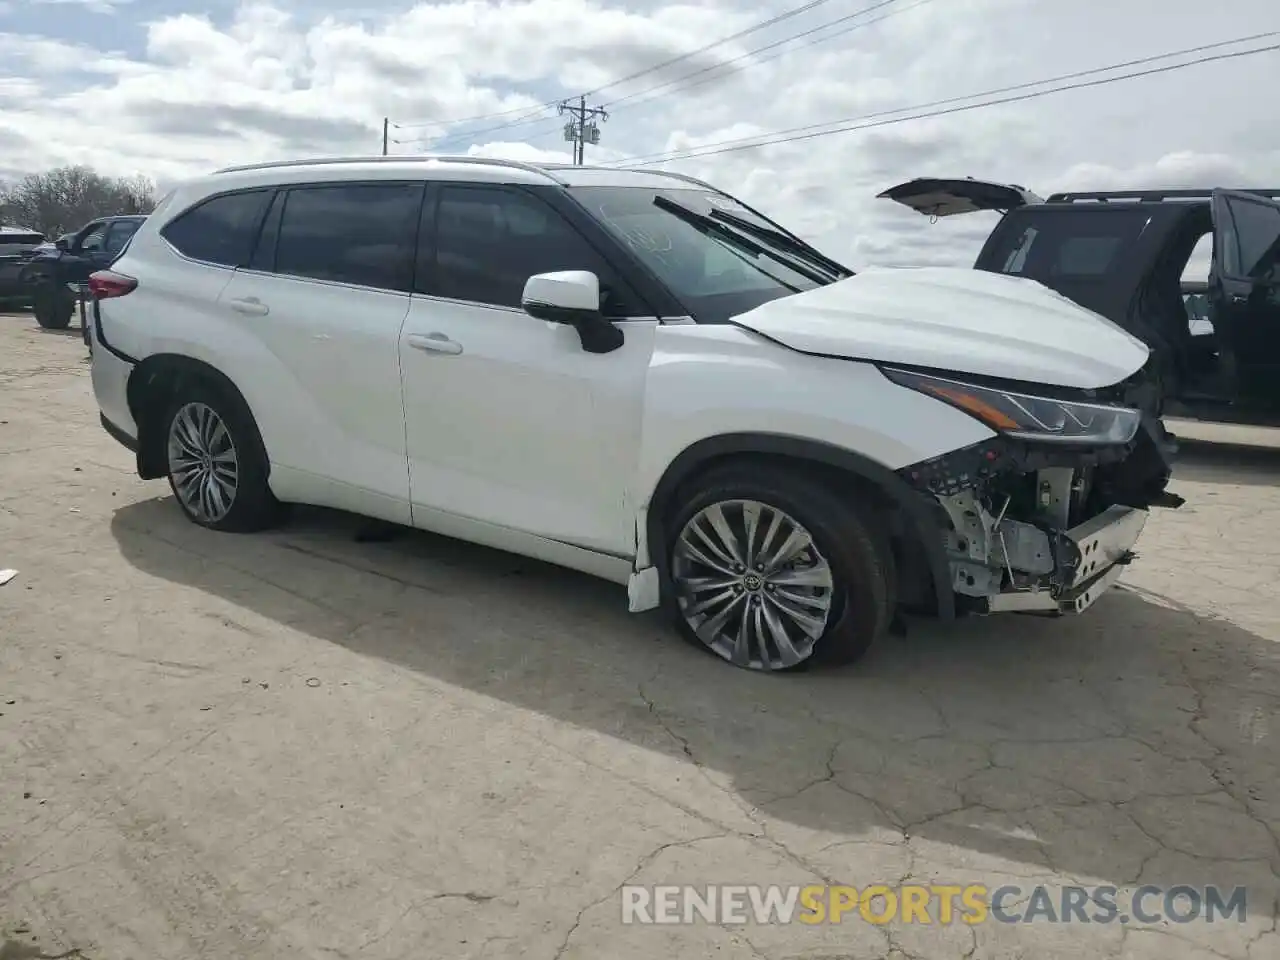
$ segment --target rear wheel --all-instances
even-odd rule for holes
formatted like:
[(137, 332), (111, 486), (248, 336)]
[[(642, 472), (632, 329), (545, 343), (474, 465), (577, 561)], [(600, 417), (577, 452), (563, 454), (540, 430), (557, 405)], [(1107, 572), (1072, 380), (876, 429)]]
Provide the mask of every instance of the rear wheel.
[(212, 386), (199, 382), (181, 388), (165, 419), (165, 446), (168, 478), (178, 504), (192, 522), (208, 528), (223, 531), (248, 532), (266, 528), (275, 522), (280, 508), (267, 483), (268, 463), (257, 427), (243, 403)]
[(709, 476), (678, 513), (668, 535), (671, 583), (679, 629), (687, 639), (735, 665), (754, 670), (775, 671), (852, 662), (860, 657), (888, 625), (891, 615), (892, 558), (888, 549), (859, 516), (857, 508), (801, 474), (777, 470), (731, 468)]

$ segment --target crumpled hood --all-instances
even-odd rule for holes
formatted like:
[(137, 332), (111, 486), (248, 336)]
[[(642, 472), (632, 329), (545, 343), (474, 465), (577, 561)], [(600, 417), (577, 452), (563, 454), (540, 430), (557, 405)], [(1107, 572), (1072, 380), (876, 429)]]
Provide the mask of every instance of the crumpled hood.
[(772, 301), (734, 318), (735, 322), (801, 352), (905, 365), (1065, 387), (1092, 389), (1114, 385), (1140, 369), (1149, 357), (1149, 347), (1117, 325), (1033, 280), (965, 268), (872, 268), (837, 283)]

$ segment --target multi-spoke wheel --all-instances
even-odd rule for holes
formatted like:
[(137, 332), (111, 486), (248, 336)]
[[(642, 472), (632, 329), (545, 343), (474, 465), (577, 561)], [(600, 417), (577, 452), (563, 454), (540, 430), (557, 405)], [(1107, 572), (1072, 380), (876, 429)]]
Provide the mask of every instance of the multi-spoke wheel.
[(686, 504), (670, 534), (670, 585), (683, 632), (713, 653), (743, 668), (773, 671), (791, 669), (813, 661), (846, 662), (857, 658), (885, 626), (889, 618), (888, 551), (869, 534), (855, 508), (817, 483), (769, 469), (747, 474), (734, 470), (710, 477), (702, 492)]
[(180, 389), (164, 420), (164, 447), (170, 484), (181, 509), (193, 522), (216, 530), (251, 531), (270, 525), (279, 506), (267, 485), (267, 459), (253, 418), (239, 397), (200, 382)]
[(212, 408), (201, 402), (190, 402), (179, 408), (171, 422), (167, 444), (169, 472), (175, 492), (189, 514), (200, 522), (212, 525), (222, 520), (233, 507), (239, 480), (239, 466), (236, 448), (226, 424)]

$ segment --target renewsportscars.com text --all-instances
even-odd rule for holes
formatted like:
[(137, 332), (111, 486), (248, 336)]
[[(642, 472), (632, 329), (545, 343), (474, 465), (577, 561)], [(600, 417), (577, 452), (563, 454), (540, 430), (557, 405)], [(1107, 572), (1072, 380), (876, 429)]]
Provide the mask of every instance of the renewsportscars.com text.
[(1007, 884), (995, 888), (980, 884), (923, 884), (919, 885), (823, 886), (708, 885), (704, 886), (625, 886), (620, 890), (623, 924), (836, 924), (846, 922), (921, 924), (1044, 923), (1103, 924), (1173, 924), (1245, 922), (1247, 913), (1247, 889), (1178, 885), (1166, 887), (1148, 885), (1125, 890), (1112, 886), (1021, 887)]

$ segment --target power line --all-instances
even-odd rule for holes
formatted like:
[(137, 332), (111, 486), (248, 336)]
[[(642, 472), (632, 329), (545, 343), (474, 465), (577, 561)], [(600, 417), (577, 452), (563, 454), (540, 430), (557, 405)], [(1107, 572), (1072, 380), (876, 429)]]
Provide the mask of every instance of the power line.
[[(647, 166), (672, 160), (691, 159), (784, 143), (804, 141), (834, 134), (959, 113), (987, 107), (1026, 101), (1066, 91), (1100, 86), (1119, 81), (1172, 72), (1194, 66), (1280, 50), (1280, 44), (1202, 57), (1189, 61), (1027, 93), (956, 106), (946, 105), (1114, 71), (1169, 58), (1280, 35), (1280, 30), (1262, 33), (1053, 77), (925, 103), (747, 137), (717, 142), (687, 149), (647, 155), (613, 162), (607, 165)], [(818, 130), (834, 124), (841, 124), (832, 129)], [(906, 112), (912, 116), (896, 116)]]
[[(868, 14), (898, 1), (894, 0), (880, 0), (870, 6), (851, 14), (846, 15), (793, 35), (770, 43), (720, 63), (708, 66), (686, 75), (606, 102), (606, 106), (613, 107), (653, 92), (674, 86), (668, 93), (675, 93), (722, 77), (713, 77), (683, 87), (683, 81), (710, 73), (752, 57), (756, 54), (787, 45), (792, 42)], [(903, 12), (933, 0), (917, 0), (917, 3), (872, 20), (853, 25), (826, 37), (821, 37), (800, 45), (799, 49), (872, 24), (895, 14)], [(752, 66), (776, 58), (771, 57), (748, 65)]]
[(585, 96), (590, 96), (681, 62), (719, 46), (807, 12), (825, 4), (831, 0), (809, 0), (811, 1), (781, 13), (730, 35), (721, 38), (713, 42), (650, 67), (586, 92)]
[[(823, 36), (817, 37), (793, 47), (739, 66), (731, 65), (752, 57), (757, 53), (778, 47), (845, 21), (865, 14), (897, 0), (887, 0), (861, 11), (820, 25), (814, 28), (747, 52), (731, 59), (661, 85), (607, 102), (604, 106), (611, 106), (662, 88), (672, 83), (679, 84), (675, 89), (644, 99), (631, 105), (630, 110), (656, 102), (674, 93), (682, 93), (702, 85), (726, 78), (729, 74), (743, 71), (775, 60), (801, 49), (838, 38), (855, 30), (862, 29), (930, 3), (935, 0), (920, 0), (871, 19), (852, 24)], [(727, 66), (731, 67), (729, 73), (699, 78), (688, 84), (682, 81)], [(526, 139), (535, 140), (550, 134), (553, 130), (544, 130), (532, 135), (526, 135)], [(544, 117), (523, 122), (530, 124), (546, 123), (549, 118)], [(505, 129), (519, 125), (515, 122), (495, 129)], [(460, 139), (473, 133), (449, 139)]]
[[(920, 0), (868, 20), (850, 24), (827, 35), (815, 37), (795, 47), (781, 50), (772, 55), (737, 66), (733, 65), (753, 57), (758, 53), (777, 48), (893, 3), (898, 0), (883, 0), (853, 14), (847, 15), (749, 51), (730, 59), (676, 79), (605, 103), (606, 108), (675, 85), (672, 89), (632, 104), (633, 109), (726, 77), (731, 73), (740, 72), (774, 60), (800, 49), (828, 41), (862, 28), (867, 27), (933, 2), (933, 0)], [(537, 108), (533, 112), (515, 120), (479, 130), (467, 131), (447, 136), (435, 145), (438, 147), (467, 138), (474, 138), (487, 133), (546, 123), (554, 118), (540, 115), (544, 108)], [(529, 139), (536, 139), (554, 132), (549, 128), (532, 135)], [(710, 76), (700, 76), (727, 67), (731, 67), (728, 72)], [(418, 139), (392, 141), (398, 143), (416, 143)], [(687, 83), (692, 78), (699, 78)]]
[[(810, 11), (831, 1), (829, 0), (810, 0), (803, 4), (697, 48), (585, 92), (581, 96), (588, 97), (671, 66), (748, 35)], [(391, 126), (397, 129), (412, 129), (433, 126), (453, 126), (523, 113), (523, 116), (507, 123), (470, 134), (477, 135), (498, 130), (528, 122), (529, 118), (546, 119), (537, 116), (544, 111), (558, 107), (560, 101), (554, 99), (531, 108), (515, 108), (499, 112), (449, 120), (406, 123), (391, 122)], [(431, 138), (424, 137), (392, 141), (405, 144), (424, 141)]]

